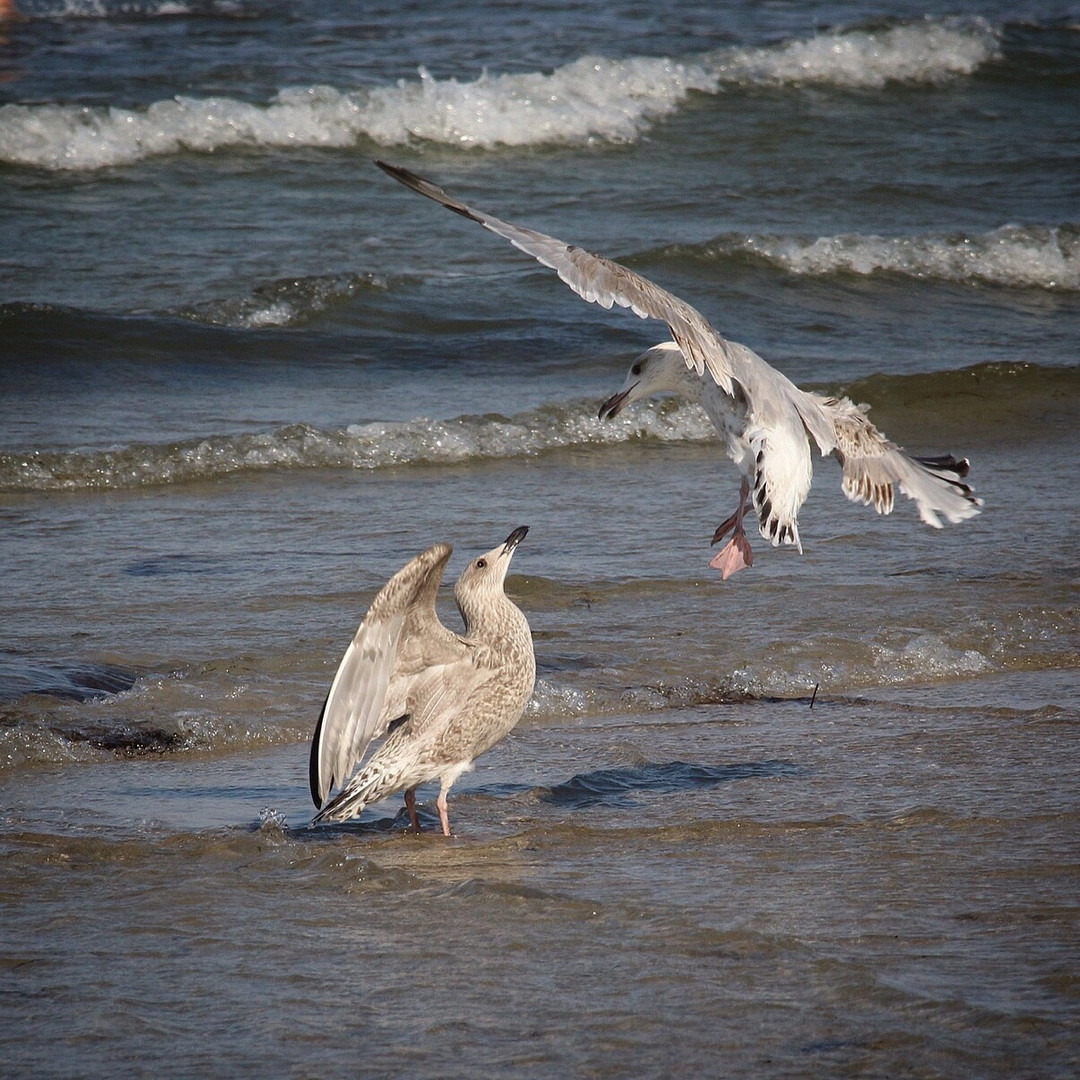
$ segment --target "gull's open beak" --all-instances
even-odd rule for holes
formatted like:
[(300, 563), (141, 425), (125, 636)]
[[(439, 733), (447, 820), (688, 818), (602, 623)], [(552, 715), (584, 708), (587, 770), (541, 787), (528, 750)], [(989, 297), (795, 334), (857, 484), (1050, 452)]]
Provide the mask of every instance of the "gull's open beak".
[(598, 419), (613, 419), (622, 409), (634, 387), (631, 387), (614, 395), (603, 402), (599, 407), (598, 414)]
[(513, 531), (507, 538), (504, 544), (502, 554), (507, 555), (511, 554), (525, 537), (529, 530), (529, 526), (520, 526)]

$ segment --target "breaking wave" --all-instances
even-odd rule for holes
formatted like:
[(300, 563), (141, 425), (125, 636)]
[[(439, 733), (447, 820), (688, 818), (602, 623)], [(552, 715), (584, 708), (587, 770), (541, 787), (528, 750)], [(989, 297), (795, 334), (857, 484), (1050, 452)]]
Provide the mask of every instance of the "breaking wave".
[[(222, 434), (165, 444), (138, 444), (106, 449), (64, 450), (33, 449), (0, 453), (0, 491), (65, 491), (126, 489), (210, 480), (228, 475), (299, 469), (357, 469), (456, 464), (471, 461), (531, 456), (568, 447), (609, 446), (637, 439), (701, 443), (717, 436), (701, 407), (671, 399), (640, 403), (610, 422), (596, 419), (594, 400), (547, 405), (509, 417), (492, 414), (437, 420), (418, 418), (401, 422), (374, 422), (327, 430), (296, 423), (260, 433)], [(1057, 428), (1073, 431), (1080, 378), (1080, 368), (1046, 368), (1028, 363), (986, 363), (964, 369), (903, 376), (875, 375), (843, 387), (820, 387), (829, 392), (841, 391), (894, 417), (917, 409), (922, 416), (925, 401), (932, 401), (943, 430), (955, 434), (958, 413), (964, 413), (973, 430), (1026, 415), (1039, 416), (1045, 436)]]
[(714, 437), (711, 425), (699, 407), (671, 402), (605, 423), (596, 418), (594, 401), (546, 407), (507, 418), (499, 416), (465, 416), (441, 421), (419, 418), (404, 422), (378, 422), (327, 430), (299, 423), (256, 434), (222, 435), (161, 445), (140, 444), (113, 449), (77, 451), (32, 451), (0, 454), (0, 491), (118, 489), (201, 481), (232, 474), (281, 469), (373, 469), (406, 465), (451, 464), (472, 460), (525, 456), (569, 446), (613, 444), (644, 436), (666, 440), (704, 440)]
[(733, 82), (742, 85), (815, 83), (853, 88), (879, 88), (890, 82), (937, 83), (959, 75), (968, 75), (999, 55), (998, 36), (981, 18), (968, 21), (948, 19), (899, 25), (884, 30), (826, 33), (768, 48), (722, 50), (710, 55), (708, 66), (720, 83)]
[(943, 20), (897, 25), (883, 29), (826, 33), (765, 48), (730, 47), (680, 61), (669, 57), (602, 58), (588, 55), (548, 73), (484, 74), (472, 81), (438, 80), (421, 67), (416, 80), (400, 80), (393, 86), (344, 90), (324, 85), (284, 88), (267, 104), (230, 99), (178, 96), (142, 108), (94, 107), (65, 104), (0, 106), (0, 162), (57, 170), (83, 171), (127, 165), (157, 156), (182, 152), (208, 153), (232, 147), (350, 147), (365, 138), (387, 147), (425, 141), (454, 146), (482, 148), (575, 144), (595, 140), (616, 143), (635, 141), (652, 124), (677, 111), (692, 92), (715, 94), (733, 86), (821, 84), (849, 88), (879, 88), (890, 82), (930, 84), (969, 74), (999, 55), (998, 34), (982, 20)]
[(986, 233), (933, 233), (903, 237), (852, 234), (818, 237), (725, 235), (695, 249), (669, 249), (665, 254), (681, 254), (706, 260), (746, 257), (759, 259), (796, 276), (891, 274), (910, 278), (1009, 288), (1036, 288), (1069, 291), (1080, 291), (1080, 226), (1069, 223), (1054, 227), (1006, 225)]
[(165, 18), (199, 16), (238, 17), (248, 13), (245, 5), (234, 0), (20, 0), (19, 17), (25, 19), (66, 19)]

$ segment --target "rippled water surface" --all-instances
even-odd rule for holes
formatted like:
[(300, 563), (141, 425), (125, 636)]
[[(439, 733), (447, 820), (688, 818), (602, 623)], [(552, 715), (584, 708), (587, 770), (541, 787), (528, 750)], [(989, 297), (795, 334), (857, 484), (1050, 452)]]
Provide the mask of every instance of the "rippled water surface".
[[(1080, 1069), (1078, 974), (1080, 646), (1077, 633), (1080, 285), (1076, 123), (1080, 110), (1080, 9), (1070, 2), (958, 5), (947, 14), (912, 3), (862, 4), (393, 4), (17, 0), (22, 17), (0, 25), (0, 895), (3, 1075), (493, 1077), (1073, 1077)], [(663, 337), (663, 327), (586, 306), (550, 273), (486, 232), (395, 185), (371, 164), (377, 156), (423, 172), (480, 208), (613, 256), (666, 285), (802, 385), (868, 403), (879, 427), (915, 453), (968, 455), (983, 514), (954, 528), (929, 530), (905, 499), (887, 519), (843, 499), (836, 462), (819, 460), (800, 524), (805, 554), (755, 541), (755, 566), (724, 583), (708, 566), (712, 529), (735, 508), (737, 478), (698, 407), (666, 399), (596, 420), (634, 353)], [(455, 545), (447, 579), (521, 523), (532, 526), (507, 584), (534, 629), (538, 685), (520, 726), (452, 790), (453, 839), (435, 835), (434, 789), (421, 788), (423, 836), (407, 834), (397, 797), (343, 826), (311, 828), (306, 746), (338, 660), (375, 592), (400, 565), (438, 539)]]

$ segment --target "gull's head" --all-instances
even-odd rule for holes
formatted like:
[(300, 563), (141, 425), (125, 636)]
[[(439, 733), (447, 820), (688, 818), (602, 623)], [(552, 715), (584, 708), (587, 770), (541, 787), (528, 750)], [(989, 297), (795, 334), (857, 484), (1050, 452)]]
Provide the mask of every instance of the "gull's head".
[(700, 378), (688, 369), (683, 355), (676, 342), (668, 341), (654, 346), (637, 357), (633, 362), (621, 389), (601, 404), (597, 416), (602, 419), (613, 419), (630, 403), (661, 393), (674, 393), (695, 401), (700, 393)]
[(529, 530), (529, 526), (520, 526), (513, 531), (502, 544), (473, 559), (458, 578), (454, 591), (454, 595), (460, 609), (465, 613), (473, 598), (501, 594), (511, 560), (516, 549)]

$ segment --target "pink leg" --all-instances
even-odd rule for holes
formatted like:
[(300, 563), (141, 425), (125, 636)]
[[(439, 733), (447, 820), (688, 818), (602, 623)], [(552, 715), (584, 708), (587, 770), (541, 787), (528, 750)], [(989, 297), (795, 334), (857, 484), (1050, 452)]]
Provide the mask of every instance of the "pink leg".
[(448, 837), (452, 835), (449, 823), (448, 815), (447, 794), (445, 790), (441, 790), (436, 803), (439, 814), (444, 836)]
[(412, 831), (417, 834), (421, 832), (421, 829), (416, 809), (415, 787), (406, 790), (404, 794), (404, 798), (410, 821)]
[(744, 478), (740, 486), (739, 507), (735, 514), (720, 525), (715, 532), (712, 543), (718, 542), (729, 530), (734, 530), (730, 542), (711, 560), (709, 566), (722, 571), (722, 580), (725, 580), (740, 569), (752, 566), (753, 561), (752, 552), (742, 523), (745, 513), (752, 508), (746, 501), (749, 493), (749, 482)]

